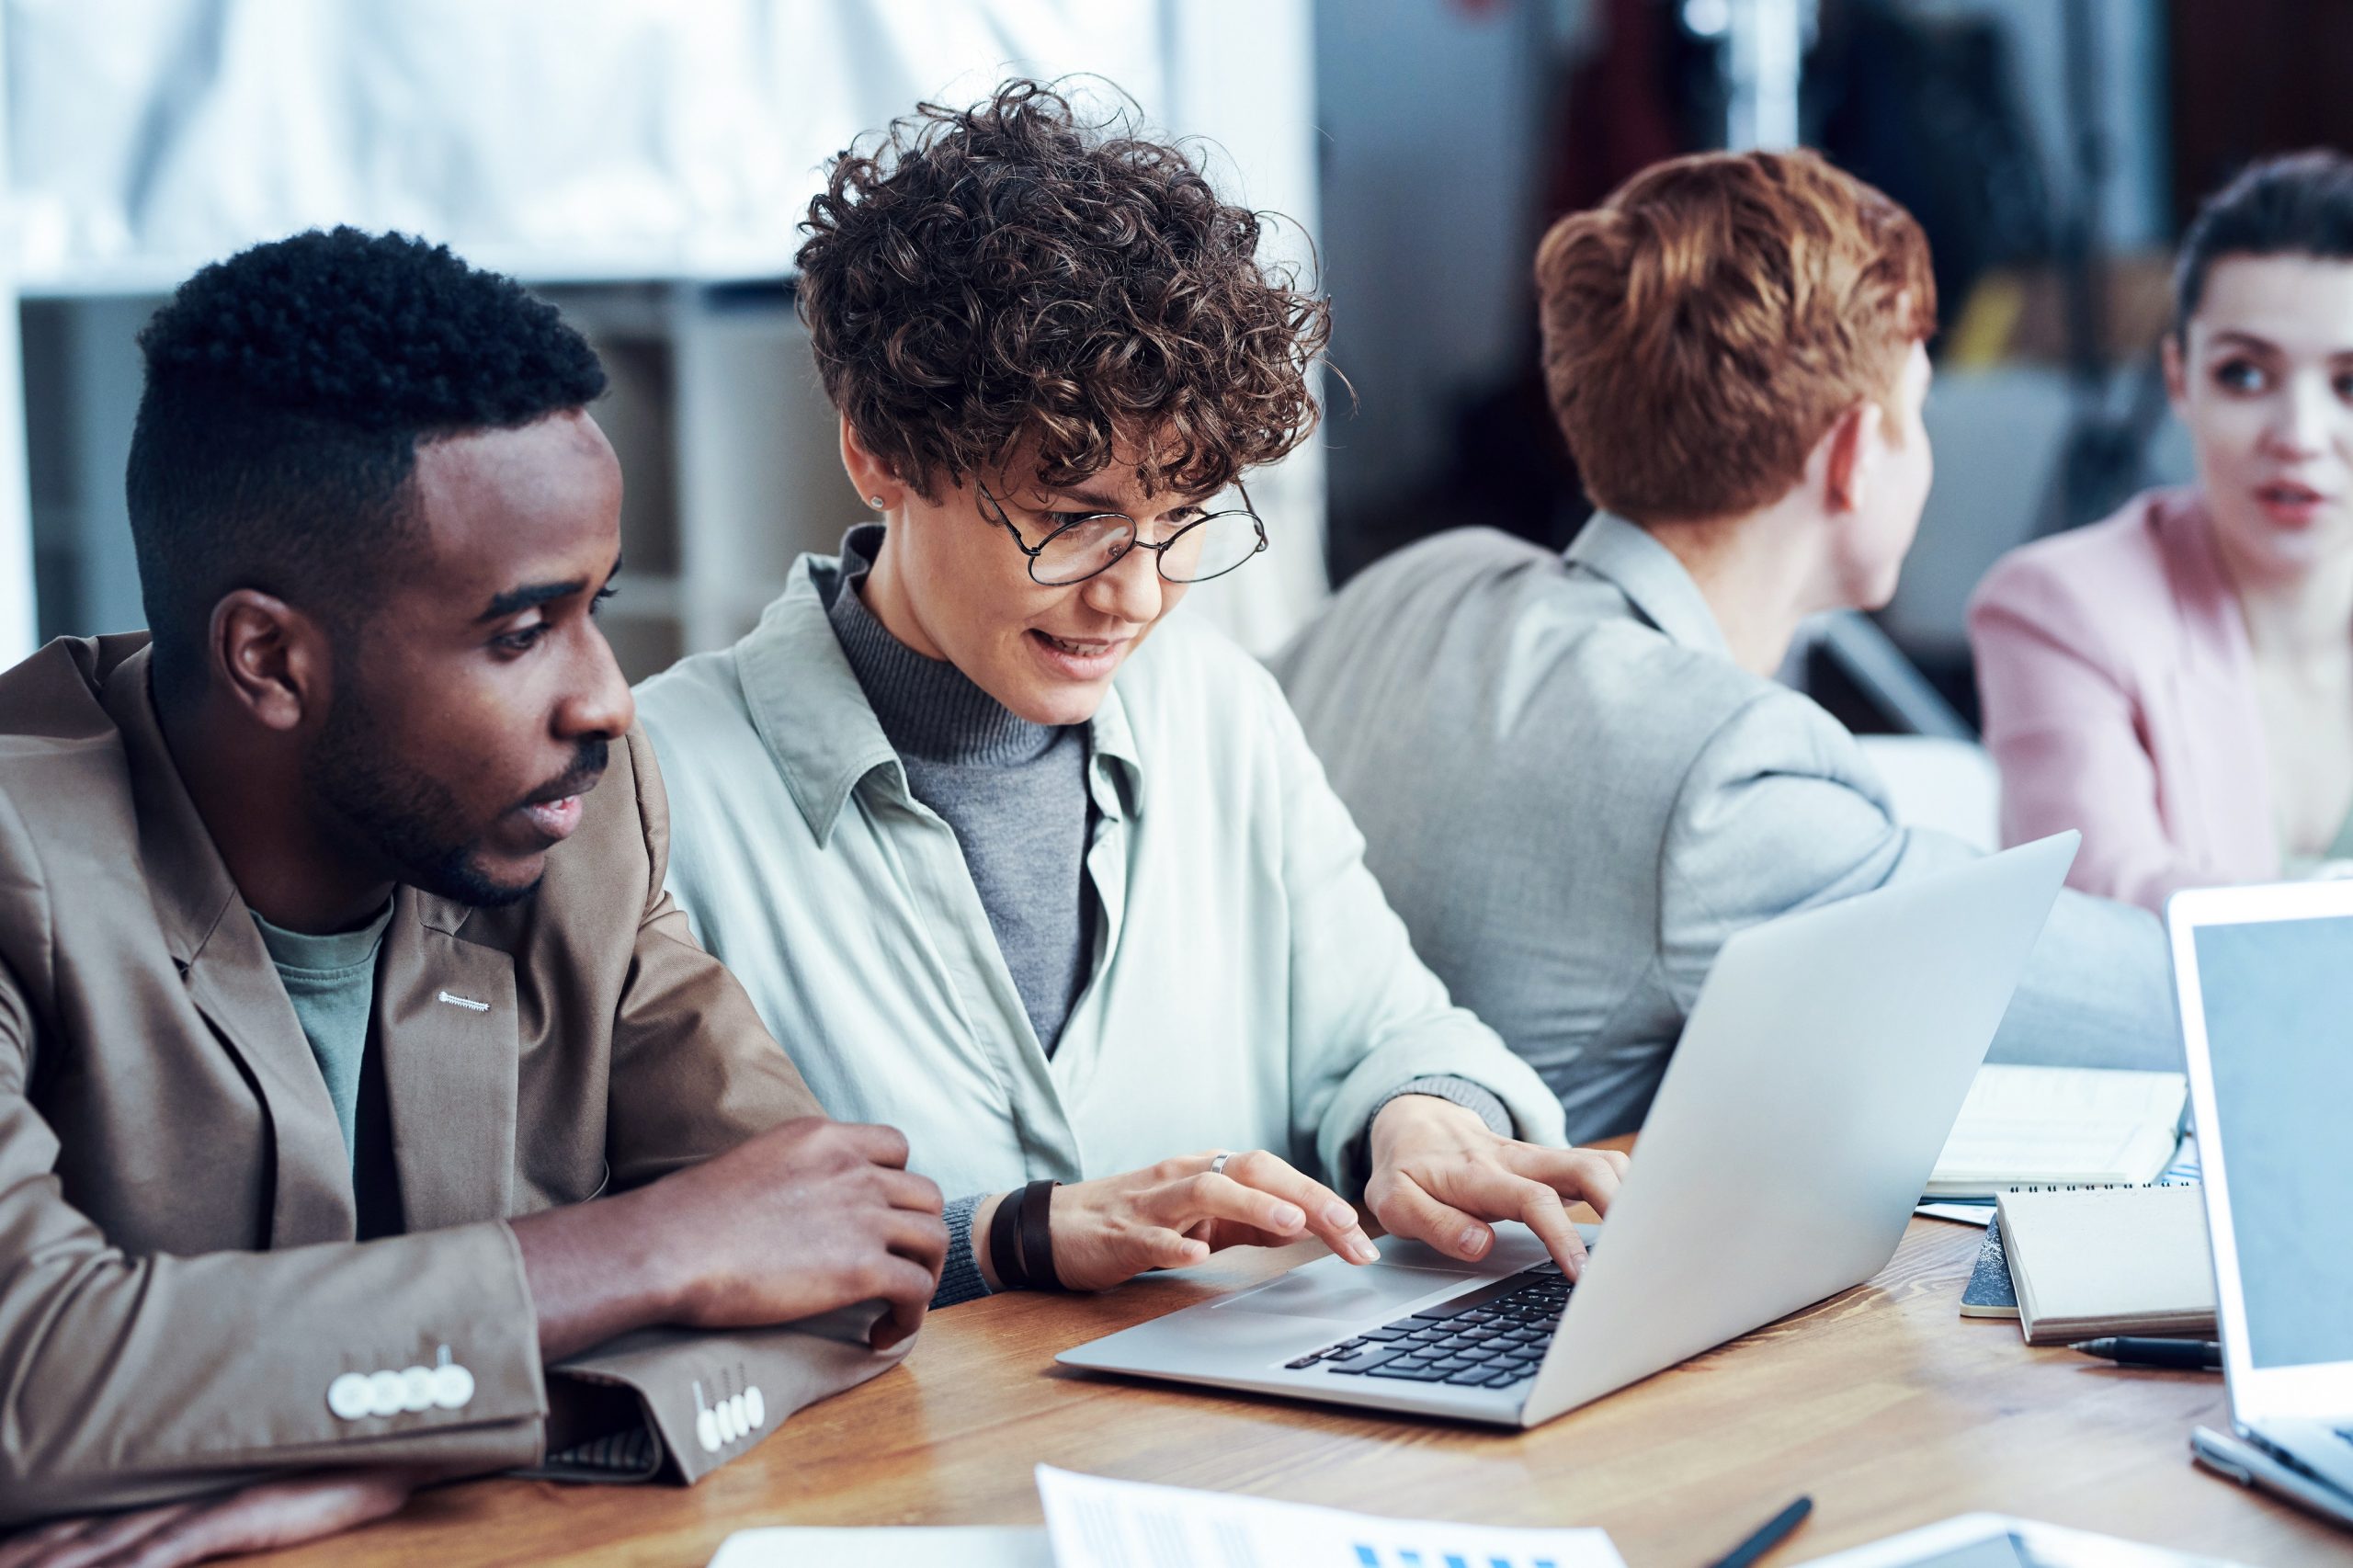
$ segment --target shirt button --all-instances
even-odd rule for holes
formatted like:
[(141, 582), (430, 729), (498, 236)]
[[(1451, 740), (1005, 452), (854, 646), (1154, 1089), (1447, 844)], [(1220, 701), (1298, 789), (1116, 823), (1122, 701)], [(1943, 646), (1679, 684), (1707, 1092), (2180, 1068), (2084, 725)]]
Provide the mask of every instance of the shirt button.
[(697, 1437), (700, 1447), (707, 1452), (716, 1452), (722, 1445), (717, 1415), (710, 1409), (704, 1409), (698, 1414), (696, 1424)]
[(730, 1397), (727, 1403), (728, 1413), (732, 1420), (735, 1437), (739, 1438), (748, 1434), (751, 1429), (745, 1396), (740, 1392)]
[(327, 1400), (331, 1412), (339, 1418), (347, 1421), (357, 1420), (370, 1415), (373, 1402), (369, 1377), (356, 1372), (347, 1372), (333, 1380), (327, 1392)]
[(418, 1413), (430, 1409), (434, 1403), (435, 1369), (414, 1364), (401, 1372), (403, 1390), (403, 1409), (408, 1412)]
[(746, 1388), (742, 1397), (745, 1402), (746, 1416), (751, 1428), (756, 1430), (765, 1424), (765, 1404), (762, 1392), (756, 1384)]
[(400, 1373), (387, 1369), (371, 1374), (367, 1380), (370, 1415), (388, 1416), (400, 1413), (404, 1406), (405, 1390), (404, 1379)]
[(470, 1369), (460, 1364), (450, 1363), (430, 1369), (431, 1402), (444, 1410), (458, 1410), (471, 1402), (476, 1389), (476, 1381)]

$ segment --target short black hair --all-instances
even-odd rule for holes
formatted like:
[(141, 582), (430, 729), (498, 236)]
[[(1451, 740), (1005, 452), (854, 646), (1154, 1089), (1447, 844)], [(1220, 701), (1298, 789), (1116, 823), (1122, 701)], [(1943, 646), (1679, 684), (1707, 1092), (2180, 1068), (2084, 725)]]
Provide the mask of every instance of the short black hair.
[(2175, 335), (2180, 336), (2200, 303), (2209, 274), (2216, 262), (2231, 256), (2262, 256), (2297, 255), (2334, 261), (2353, 261), (2353, 159), (2332, 150), (2313, 150), (2264, 159), (2251, 165), (2203, 202), (2182, 240), (2175, 274)]
[(246, 586), (270, 593), (321, 617), (339, 638), (354, 629), (372, 599), (370, 585), (415, 525), (412, 478), (419, 443), (482, 429), (516, 427), (592, 403), (607, 385), (597, 355), (553, 308), (506, 277), (473, 268), (447, 248), (414, 237), (337, 227), (256, 245), (194, 274), (141, 332), (146, 374), (125, 480), (159, 697), (196, 690), (211, 610), (223, 594)]

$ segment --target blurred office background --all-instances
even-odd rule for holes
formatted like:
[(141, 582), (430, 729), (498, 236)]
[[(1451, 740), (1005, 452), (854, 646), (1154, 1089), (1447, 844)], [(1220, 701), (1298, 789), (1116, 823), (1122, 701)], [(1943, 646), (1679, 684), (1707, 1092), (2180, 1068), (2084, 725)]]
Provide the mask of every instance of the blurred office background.
[(1586, 512), (1539, 386), (1528, 265), (1541, 228), (1658, 156), (1707, 146), (1812, 143), (1917, 212), (1935, 244), (1945, 323), (1928, 420), (1938, 445), (1938, 483), (1900, 597), (1877, 623), (1834, 628), (1794, 672), (1861, 725), (1964, 734), (1973, 708), (1961, 625), (1965, 596), (1995, 555), (2027, 537), (2095, 517), (2141, 484), (2186, 477), (2188, 454), (2154, 381), (2154, 344), (2166, 319), (2166, 250), (2197, 198), (2253, 154), (2306, 144), (2353, 145), (2353, 5), (2336, 0), (0, 0), (0, 664), (50, 637), (142, 623), (119, 482), (140, 376), (134, 333), (165, 291), (195, 267), (256, 241), (336, 221), (426, 233), (532, 282), (568, 309), (605, 351), (615, 391), (597, 410), (623, 456), (629, 571), (611, 631), (632, 677), (742, 633), (801, 550), (830, 548), (858, 512), (790, 303), (793, 231), (829, 155), (922, 98), (968, 102), (1006, 74), (1089, 74), (1125, 91), (1153, 126), (1199, 139), (1222, 186), (1281, 214), (1280, 255), (1321, 268), (1336, 303), (1331, 415), (1319, 440), (1256, 487), (1279, 549), (1194, 601), (1263, 652), (1311, 615), (1331, 582), (1422, 533), (1478, 522), (1563, 544)]

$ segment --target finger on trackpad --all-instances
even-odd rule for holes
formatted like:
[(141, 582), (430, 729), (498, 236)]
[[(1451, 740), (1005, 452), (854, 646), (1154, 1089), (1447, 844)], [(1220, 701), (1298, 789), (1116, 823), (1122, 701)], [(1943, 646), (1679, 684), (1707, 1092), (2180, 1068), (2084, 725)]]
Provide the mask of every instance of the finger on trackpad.
[(1449, 1286), (1460, 1288), (1468, 1283), (1462, 1274), (1392, 1266), (1331, 1270), (1300, 1270), (1222, 1302), (1216, 1309), (1313, 1318), (1359, 1319), (1390, 1306), (1403, 1304)]

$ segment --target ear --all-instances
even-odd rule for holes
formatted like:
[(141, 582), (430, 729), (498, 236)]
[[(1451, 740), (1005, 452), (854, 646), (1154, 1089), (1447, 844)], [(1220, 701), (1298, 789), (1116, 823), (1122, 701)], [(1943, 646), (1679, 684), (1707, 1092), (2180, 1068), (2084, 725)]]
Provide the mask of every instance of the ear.
[(2168, 399), (2177, 415), (2182, 414), (2188, 398), (2187, 368), (2181, 334), (2177, 330), (2168, 330), (2161, 339), (2160, 353)]
[(241, 588), (223, 597), (214, 608), (210, 625), (207, 653), (213, 678), (222, 686), (232, 702), (267, 728), (290, 733), (325, 714), (333, 682), (331, 641), (317, 621), (270, 595)]
[(846, 415), (840, 419), (840, 449), (845, 469), (862, 503), (886, 514), (901, 504), (905, 489), (883, 460), (873, 454)]
[(1852, 513), (1862, 509), (1874, 470), (1876, 450), (1885, 414), (1875, 401), (1866, 401), (1851, 407), (1841, 415), (1823, 439), (1824, 463), (1824, 495), (1825, 509), (1833, 514)]

